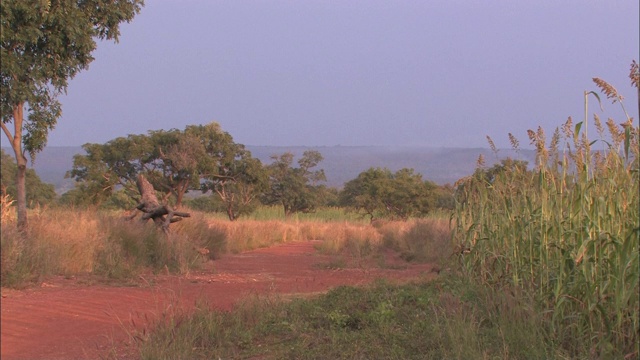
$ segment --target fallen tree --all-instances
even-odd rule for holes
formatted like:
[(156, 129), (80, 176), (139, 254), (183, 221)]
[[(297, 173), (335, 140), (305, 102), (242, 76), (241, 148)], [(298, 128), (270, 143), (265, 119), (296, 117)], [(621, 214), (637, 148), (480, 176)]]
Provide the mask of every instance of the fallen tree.
[[(191, 217), (189, 213), (175, 211), (172, 207), (167, 204), (162, 204), (159, 202), (152, 184), (141, 174), (137, 178), (136, 184), (141, 195), (141, 201), (136, 207), (136, 209), (144, 213), (141, 218), (142, 221), (146, 221), (152, 219), (157, 226), (162, 228), (165, 233), (168, 233), (170, 224), (176, 222), (180, 221), (185, 217)], [(135, 213), (128, 219), (132, 219), (137, 215)]]

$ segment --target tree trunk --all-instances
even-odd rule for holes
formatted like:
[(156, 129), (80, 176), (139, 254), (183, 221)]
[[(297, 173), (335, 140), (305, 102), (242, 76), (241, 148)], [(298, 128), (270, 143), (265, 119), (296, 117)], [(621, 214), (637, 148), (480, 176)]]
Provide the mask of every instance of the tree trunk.
[(180, 208), (182, 205), (183, 198), (185, 193), (185, 191), (180, 187), (177, 192), (176, 197), (176, 205), (175, 203), (176, 208)]
[(235, 212), (234, 214), (233, 208), (233, 204), (227, 204), (227, 214), (230, 221), (235, 221), (236, 219)]
[(28, 227), (27, 216), (26, 189), (25, 183), (26, 175), (26, 164), (21, 164), (17, 166), (16, 179), (16, 193), (17, 197), (16, 201), (17, 205), (17, 225), (20, 232), (26, 231)]
[(291, 216), (293, 212), (291, 208), (291, 207), (285, 205), (284, 208), (285, 218), (286, 220), (290, 220)]
[(161, 204), (158, 200), (154, 189), (151, 183), (141, 174), (137, 177), (137, 186), (142, 198), (140, 204), (135, 208), (145, 213), (140, 220), (145, 221), (149, 219), (152, 219), (156, 225), (162, 228), (165, 233), (169, 233), (169, 225), (174, 222), (180, 221), (184, 217), (190, 217), (190, 213), (178, 212), (174, 211), (170, 206)]
[(17, 221), (17, 226), (20, 232), (26, 231), (28, 226), (27, 217), (26, 186), (25, 187), (27, 160), (22, 151), (22, 131), (24, 111), (24, 103), (19, 103), (13, 107), (13, 116), (14, 134), (12, 135), (5, 123), (0, 123), (1, 127), (11, 144), (15, 156), (17, 168), (16, 175), (16, 193)]

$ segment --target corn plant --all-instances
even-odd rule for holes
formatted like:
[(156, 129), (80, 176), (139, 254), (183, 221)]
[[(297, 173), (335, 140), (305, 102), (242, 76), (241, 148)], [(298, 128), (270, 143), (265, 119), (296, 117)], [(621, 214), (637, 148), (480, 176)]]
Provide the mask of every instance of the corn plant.
[[(563, 355), (577, 356), (587, 343), (592, 357), (625, 356), (637, 357), (640, 325), (638, 313), (639, 299), (639, 249), (640, 231), (638, 213), (640, 206), (638, 164), (639, 130), (629, 117), (619, 126), (610, 118), (606, 123), (607, 132), (599, 117), (595, 114), (594, 123), (600, 138), (595, 141), (588, 140), (585, 121), (573, 125), (571, 118), (554, 132), (548, 145), (543, 128), (527, 132), (537, 155), (534, 167), (515, 166), (507, 160), (491, 169), (479, 168), (474, 175), (461, 180), (457, 185), (457, 208), (453, 216), (454, 236), (462, 267), (468, 276), (489, 286), (535, 296), (550, 324), (550, 339)], [(622, 98), (613, 87), (597, 77), (594, 81), (609, 99), (622, 104)], [(518, 150), (519, 141), (509, 134), (513, 147)], [(603, 144), (602, 150), (592, 149), (597, 140)], [(585, 103), (588, 95), (593, 94), (601, 101), (595, 92), (585, 92)]]

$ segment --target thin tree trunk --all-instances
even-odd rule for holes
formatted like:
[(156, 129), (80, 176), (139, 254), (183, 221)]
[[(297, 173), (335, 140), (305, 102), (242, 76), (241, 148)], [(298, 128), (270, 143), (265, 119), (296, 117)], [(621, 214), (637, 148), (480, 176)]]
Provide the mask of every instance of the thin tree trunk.
[(230, 221), (235, 221), (236, 219), (233, 209), (233, 205), (230, 203), (228, 203), (227, 206), (227, 214)]
[(17, 207), (17, 224), (18, 228), (21, 232), (26, 231), (28, 226), (27, 217), (26, 189), (25, 185), (26, 173), (26, 164), (22, 164), (17, 166), (16, 179), (16, 193), (17, 197), (16, 201)]
[(2, 123), (2, 129), (10, 142), (15, 156), (17, 168), (16, 175), (16, 196), (17, 218), (17, 225), (20, 232), (26, 231), (28, 226), (27, 217), (26, 186), (25, 187), (27, 160), (22, 151), (22, 130), (24, 111), (24, 103), (20, 103), (13, 107), (13, 116), (14, 134), (12, 135), (6, 125)]

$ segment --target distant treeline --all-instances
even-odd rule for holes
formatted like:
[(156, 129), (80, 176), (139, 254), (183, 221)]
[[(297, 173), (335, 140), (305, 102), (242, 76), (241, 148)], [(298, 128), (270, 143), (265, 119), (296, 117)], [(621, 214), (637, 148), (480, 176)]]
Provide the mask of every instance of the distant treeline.
[[(489, 164), (500, 162), (489, 148), (441, 148), (419, 147), (385, 146), (260, 146), (245, 145), (246, 149), (251, 152), (252, 156), (264, 163), (269, 163), (272, 155), (290, 152), (299, 156), (307, 150), (318, 150), (323, 156), (322, 166), (327, 180), (326, 185), (330, 187), (342, 188), (346, 182), (357, 177), (359, 173), (370, 168), (386, 168), (394, 172), (404, 168), (411, 168), (425, 178), (439, 185), (454, 184), (457, 180), (473, 173), (476, 167), (476, 159), (482, 154)], [(32, 167), (44, 182), (53, 184), (57, 193), (61, 194), (74, 188), (74, 181), (65, 177), (65, 173), (72, 168), (74, 155), (85, 153), (81, 146), (67, 147), (49, 146), (39, 153)], [(509, 157), (534, 163), (535, 151), (521, 149), (519, 155), (510, 149), (499, 149), (500, 159)], [(10, 149), (2, 147), (4, 151), (10, 153)]]

